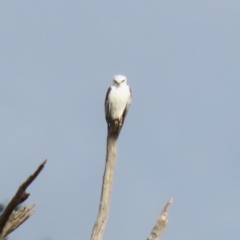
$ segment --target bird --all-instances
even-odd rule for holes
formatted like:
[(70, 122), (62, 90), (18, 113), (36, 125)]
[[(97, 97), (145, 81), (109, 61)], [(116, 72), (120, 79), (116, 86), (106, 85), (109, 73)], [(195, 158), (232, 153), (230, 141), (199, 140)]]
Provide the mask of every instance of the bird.
[(124, 123), (124, 121), (131, 103), (132, 95), (131, 88), (127, 84), (127, 80), (126, 76), (122, 75), (117, 75), (113, 77), (113, 85), (109, 87), (106, 95), (105, 102), (105, 116), (108, 127), (108, 133), (114, 135), (112, 136), (118, 137), (119, 134)]

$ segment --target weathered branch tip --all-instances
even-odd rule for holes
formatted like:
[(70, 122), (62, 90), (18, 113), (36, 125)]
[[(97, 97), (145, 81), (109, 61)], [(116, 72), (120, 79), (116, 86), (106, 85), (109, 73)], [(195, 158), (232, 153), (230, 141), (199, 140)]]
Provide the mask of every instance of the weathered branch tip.
[(157, 240), (160, 236), (165, 228), (168, 222), (167, 215), (167, 211), (169, 207), (173, 200), (173, 198), (170, 198), (165, 205), (158, 218), (156, 223), (151, 232), (147, 240)]

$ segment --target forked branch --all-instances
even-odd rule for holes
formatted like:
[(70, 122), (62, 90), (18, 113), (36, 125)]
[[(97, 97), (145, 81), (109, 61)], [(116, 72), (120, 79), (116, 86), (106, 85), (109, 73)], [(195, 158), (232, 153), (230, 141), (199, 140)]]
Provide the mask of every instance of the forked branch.
[[(104, 232), (108, 216), (112, 186), (113, 182), (114, 168), (116, 156), (117, 148), (117, 136), (115, 136), (108, 131), (107, 144), (107, 149), (105, 169), (103, 177), (101, 197), (100, 200), (99, 212), (92, 231), (91, 240), (103, 240), (103, 232)], [(157, 240), (160, 236), (166, 226), (168, 221), (167, 218), (167, 211), (169, 206), (172, 202), (171, 198), (165, 205), (156, 223), (147, 240)]]
[(20, 209), (21, 210), (15, 211), (14, 210), (15, 208), (29, 197), (30, 193), (26, 192), (27, 187), (31, 184), (42, 170), (47, 160), (46, 160), (41, 164), (40, 164), (36, 171), (31, 175), (28, 177), (26, 181), (21, 184), (18, 190), (14, 196), (9, 203), (8, 203), (3, 212), (0, 216), (0, 240), (4, 238), (7, 235), (14, 230), (33, 214), (34, 205), (30, 206), (25, 206)]

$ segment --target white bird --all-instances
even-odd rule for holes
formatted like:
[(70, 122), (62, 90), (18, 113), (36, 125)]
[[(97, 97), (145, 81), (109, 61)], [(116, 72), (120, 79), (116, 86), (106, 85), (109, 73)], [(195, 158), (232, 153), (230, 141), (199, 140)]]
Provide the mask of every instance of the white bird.
[(132, 96), (130, 87), (127, 84), (127, 79), (125, 76), (121, 75), (118, 75), (114, 76), (113, 81), (114, 85), (113, 85), (108, 89), (105, 100), (105, 115), (108, 126), (108, 132), (118, 136), (122, 127), (131, 102), (131, 96)]

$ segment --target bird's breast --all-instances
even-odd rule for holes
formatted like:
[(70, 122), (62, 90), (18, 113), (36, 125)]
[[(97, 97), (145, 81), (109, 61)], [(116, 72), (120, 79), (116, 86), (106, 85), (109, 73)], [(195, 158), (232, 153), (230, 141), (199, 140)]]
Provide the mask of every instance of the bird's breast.
[(114, 119), (121, 117), (129, 101), (130, 95), (130, 93), (129, 88), (125, 88), (118, 87), (120, 88), (113, 87), (111, 93), (110, 91), (109, 100), (111, 117)]

